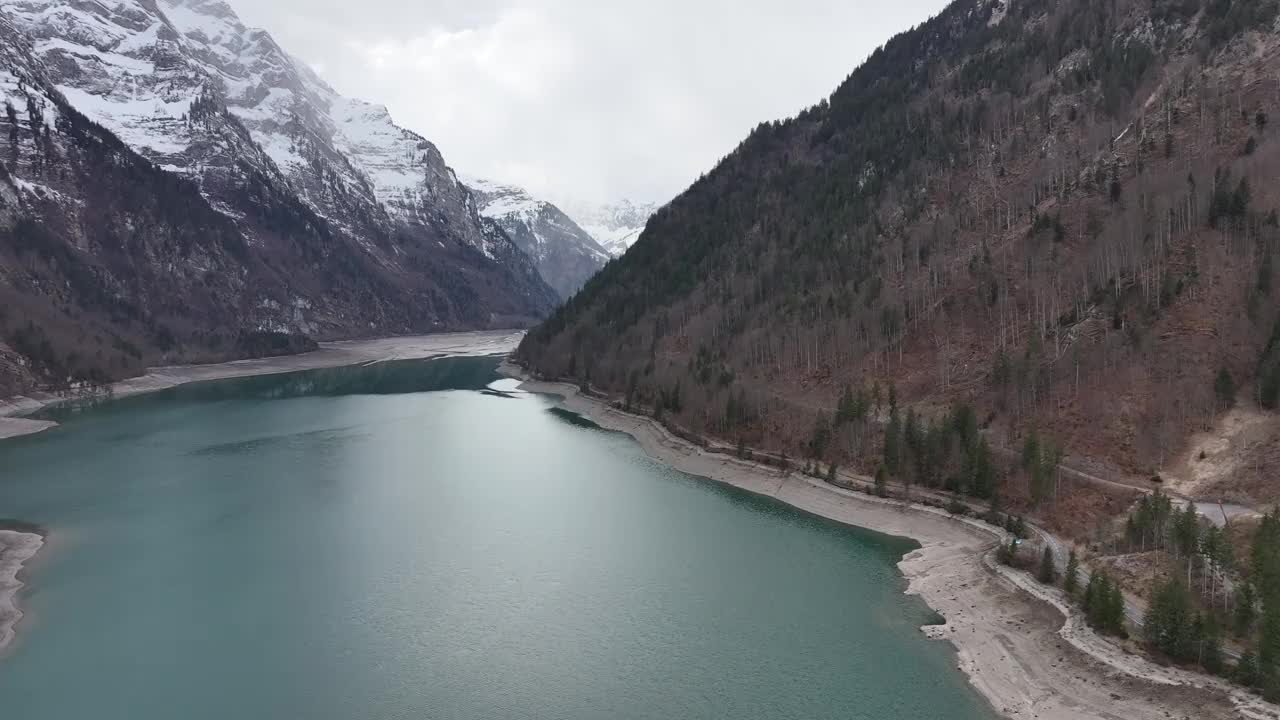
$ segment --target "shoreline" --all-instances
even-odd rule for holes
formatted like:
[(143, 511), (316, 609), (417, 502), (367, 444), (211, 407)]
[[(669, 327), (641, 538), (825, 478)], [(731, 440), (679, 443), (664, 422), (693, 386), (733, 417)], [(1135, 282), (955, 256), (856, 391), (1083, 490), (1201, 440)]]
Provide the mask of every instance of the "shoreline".
[[(505, 354), (514, 349), (524, 331), (503, 330), (499, 331), (476, 331), (321, 343), (318, 350), (296, 355), (231, 361), (220, 363), (150, 368), (146, 374), (113, 383), (111, 397), (120, 398), (160, 391), (189, 383), (377, 363), (386, 361)], [(27, 564), (46, 543), (45, 534), (0, 528), (0, 657), (16, 636), (16, 626), (23, 616), (18, 601), (18, 594), (25, 584), (19, 578)], [(44, 407), (77, 399), (52, 393), (0, 398), (0, 441), (42, 432), (57, 426), (56, 422), (17, 416), (35, 412)]]
[(906, 594), (917, 595), (946, 622), (921, 628), (926, 637), (950, 641), (956, 652), (958, 667), (997, 715), (1006, 718), (1052, 720), (1095, 718), (1102, 720), (1166, 720), (1170, 718), (1280, 718), (1280, 709), (1220, 679), (1162, 665), (1128, 652), (1092, 632), (1060, 589), (1042, 586), (1027, 574), (994, 563), (992, 550), (1005, 538), (1005, 532), (972, 518), (952, 516), (937, 508), (870, 496), (800, 475), (781, 476), (776, 469), (705, 450), (678, 437), (650, 418), (625, 413), (596, 398), (583, 396), (574, 385), (531, 380), (508, 364), (499, 371), (523, 381), (519, 388), (528, 392), (558, 396), (563, 407), (587, 417), (602, 428), (627, 433), (653, 458), (681, 471), (772, 498), (806, 512), (849, 525), (916, 541), (921, 547), (906, 554), (897, 565), (907, 581)]
[(17, 625), (24, 615), (18, 605), (17, 596), (25, 583), (18, 577), (23, 571), (25, 563), (37, 553), (46, 541), (41, 534), (11, 530), (0, 530), (0, 654), (4, 651), (14, 639)]
[[(994, 563), (992, 550), (1006, 537), (1003, 531), (971, 518), (952, 516), (937, 508), (870, 496), (800, 475), (781, 476), (776, 469), (707, 451), (676, 436), (652, 419), (623, 412), (598, 399), (582, 395), (574, 385), (527, 380), (518, 369), (505, 363), (498, 372), (521, 380), (521, 391), (559, 396), (561, 405), (590, 419), (603, 428), (629, 434), (648, 455), (680, 471), (756, 493), (840, 523), (913, 540), (921, 546), (905, 555), (897, 565), (907, 582), (906, 594), (918, 595), (945, 623), (921, 627), (927, 638), (948, 640), (955, 650), (958, 668), (997, 715), (1005, 718), (1052, 720), (1166, 720), (1170, 718), (1242, 718), (1280, 720), (1280, 709), (1245, 691), (1213, 677), (1158, 665), (1094, 634), (1060, 590), (1041, 585), (1028, 575)], [(462, 355), (490, 355), (508, 352), (519, 339), (519, 332), (483, 332), (331, 343), (304, 355), (153, 369), (143, 376), (115, 384), (116, 398), (151, 392), (194, 382), (399, 360)], [(15, 530), (0, 530), (0, 653), (11, 644), (23, 614), (17, 602), (24, 565), (47, 543), (43, 535)], [(28, 412), (68, 399), (50, 395), (0, 400), (0, 438), (5, 437), (6, 421), (42, 422), (7, 416), (16, 412)]]
[[(506, 354), (516, 346), (523, 332), (518, 330), (477, 331), (328, 342), (320, 343), (319, 349), (302, 354), (194, 365), (165, 366), (149, 368), (146, 374), (112, 383), (110, 397), (119, 398), (155, 392), (194, 382), (227, 379), (376, 363), (385, 361), (423, 359), (438, 357)], [(39, 433), (57, 426), (57, 422), (21, 417), (48, 406), (78, 399), (49, 392), (36, 392), (28, 395), (0, 398), (0, 440)]]

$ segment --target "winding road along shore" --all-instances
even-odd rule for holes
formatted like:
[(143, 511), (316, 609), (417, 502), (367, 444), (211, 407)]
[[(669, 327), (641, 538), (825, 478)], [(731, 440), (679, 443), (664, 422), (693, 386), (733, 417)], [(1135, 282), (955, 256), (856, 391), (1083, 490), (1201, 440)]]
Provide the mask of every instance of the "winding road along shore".
[(706, 450), (677, 437), (650, 418), (625, 413), (600, 400), (582, 395), (574, 385), (529, 380), (515, 366), (503, 365), (503, 373), (522, 380), (521, 391), (561, 396), (563, 406), (588, 418), (601, 427), (630, 434), (649, 455), (681, 471), (771, 497), (802, 510), (843, 523), (916, 540), (922, 547), (906, 555), (898, 565), (908, 582), (907, 593), (918, 595), (947, 622), (922, 629), (930, 638), (949, 640), (956, 649), (959, 667), (996, 712), (1005, 718), (1051, 720), (1145, 720), (1241, 718), (1280, 719), (1280, 709), (1219, 679), (1159, 665), (1124, 650), (1092, 632), (1060, 590), (1041, 585), (1025, 573), (995, 564), (992, 551), (1005, 537), (1004, 532), (975, 519), (954, 517), (933, 507), (877, 498), (837, 487), (800, 474), (781, 476), (777, 469)]

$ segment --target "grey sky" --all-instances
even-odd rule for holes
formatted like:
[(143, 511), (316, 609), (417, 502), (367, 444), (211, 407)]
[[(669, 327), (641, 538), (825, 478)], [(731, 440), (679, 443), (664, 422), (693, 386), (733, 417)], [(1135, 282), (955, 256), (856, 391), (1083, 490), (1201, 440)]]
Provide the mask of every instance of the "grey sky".
[(757, 122), (789, 116), (824, 97), (880, 43), (942, 9), (944, 0), (776, 0), (772, 2), (704, 0), (634, 0), (624, 5), (598, 0), (272, 0), (229, 0), (246, 24), (266, 28), (286, 50), (309, 63), (341, 93), (387, 105), (397, 122), (434, 140), (451, 165), (461, 172), (518, 184), (548, 198), (667, 200), (735, 147)]

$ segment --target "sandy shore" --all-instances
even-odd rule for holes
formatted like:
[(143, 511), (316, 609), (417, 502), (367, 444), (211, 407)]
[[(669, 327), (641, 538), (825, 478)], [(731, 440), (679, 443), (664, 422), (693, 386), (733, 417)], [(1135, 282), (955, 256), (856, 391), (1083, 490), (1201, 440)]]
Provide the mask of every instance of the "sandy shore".
[(17, 577), (25, 562), (35, 555), (43, 544), (43, 538), (38, 534), (5, 530), (0, 530), (0, 652), (13, 640), (16, 623), (23, 617), (17, 605), (17, 594), (23, 584)]
[(678, 438), (651, 419), (624, 413), (582, 394), (572, 385), (526, 381), (520, 389), (563, 396), (563, 405), (608, 429), (629, 433), (652, 456), (680, 470), (777, 499), (802, 510), (851, 525), (917, 540), (922, 547), (906, 555), (898, 565), (908, 581), (908, 593), (918, 595), (945, 618), (947, 624), (923, 628), (930, 637), (949, 640), (957, 650), (958, 666), (998, 713), (1007, 718), (1051, 720), (1146, 720), (1240, 718), (1280, 718), (1280, 709), (1215, 678), (1157, 665), (1140, 656), (1130, 654), (1092, 632), (1058, 589), (1044, 587), (1025, 574), (994, 564), (992, 551), (1003, 538), (1003, 532), (976, 520), (956, 518), (934, 508), (871, 497), (798, 475), (780, 476), (777, 470), (699, 448)]
[[(162, 390), (193, 382), (355, 365), (394, 360), (419, 359), (433, 357), (505, 354), (514, 349), (522, 335), (522, 331), (486, 331), (399, 337), (322, 343), (318, 350), (298, 355), (235, 361), (223, 363), (152, 368), (147, 374), (112, 384), (114, 397), (123, 397)], [(0, 439), (36, 433), (55, 426), (54, 422), (17, 417), (68, 398), (52, 393), (37, 394), (0, 399)]]

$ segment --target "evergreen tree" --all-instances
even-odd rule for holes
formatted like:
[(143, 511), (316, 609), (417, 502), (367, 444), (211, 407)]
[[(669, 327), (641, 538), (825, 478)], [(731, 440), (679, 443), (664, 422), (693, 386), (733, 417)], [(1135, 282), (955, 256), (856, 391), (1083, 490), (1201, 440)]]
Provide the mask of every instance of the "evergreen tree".
[(999, 562), (1006, 565), (1014, 565), (1017, 557), (1018, 541), (1017, 537), (1011, 537), (1009, 542), (1001, 547), (998, 557)]
[(1037, 579), (1042, 583), (1050, 585), (1054, 584), (1056, 577), (1056, 570), (1052, 552), (1047, 545), (1043, 552), (1039, 569), (1037, 575)]
[(1246, 637), (1251, 630), (1256, 616), (1256, 600), (1253, 585), (1249, 582), (1244, 582), (1236, 588), (1234, 607), (1234, 632), (1239, 637)]
[(1024, 539), (1028, 537), (1028, 534), (1025, 521), (1021, 515), (1019, 515), (1014, 518), (1012, 526), (1012, 532), (1016, 537)]
[(992, 459), (990, 447), (986, 438), (981, 437), (972, 452), (972, 474), (970, 482), (970, 494), (982, 498), (995, 498), (996, 484), (995, 468)]
[(1211, 613), (1203, 619), (1203, 630), (1199, 655), (1199, 664), (1207, 671), (1215, 675), (1223, 673), (1223, 660), (1221, 644), (1221, 631), (1214, 615)]
[(1228, 369), (1223, 366), (1220, 370), (1215, 380), (1214, 387), (1215, 395), (1218, 402), (1219, 409), (1228, 409), (1234, 404), (1236, 391), (1235, 384), (1233, 379)]
[(824, 458), (831, 436), (831, 429), (825, 413), (819, 413), (809, 444), (810, 457), (818, 459)]
[(887, 494), (887, 474), (884, 463), (877, 467), (874, 477), (875, 492), (878, 497), (885, 497)]
[(1184, 662), (1195, 659), (1198, 649), (1190, 593), (1180, 579), (1176, 577), (1159, 585), (1154, 592), (1143, 623), (1143, 630), (1148, 642), (1175, 661)]
[(1108, 589), (1106, 607), (1103, 624), (1107, 632), (1121, 636), (1125, 636), (1124, 622), (1125, 618), (1123, 593), (1118, 583), (1108, 581)]
[(1280, 606), (1273, 600), (1264, 599), (1260, 635), (1258, 643), (1259, 664), (1264, 673), (1269, 673), (1280, 664)]
[(1258, 667), (1256, 655), (1249, 651), (1244, 651), (1237, 662), (1232, 675), (1232, 679), (1237, 683), (1246, 687), (1255, 687), (1258, 681)]
[(1100, 576), (1097, 572), (1091, 572), (1081, 598), (1081, 604), (1087, 620), (1092, 624), (1094, 617), (1094, 606), (1098, 592)]
[(1190, 559), (1198, 549), (1199, 537), (1199, 525), (1198, 514), (1193, 504), (1189, 500), (1183, 511), (1174, 518), (1174, 540), (1178, 551), (1181, 556)]
[(1063, 589), (1068, 595), (1072, 595), (1077, 590), (1079, 566), (1077, 555), (1074, 546), (1069, 553), (1063, 583)]
[(885, 428), (884, 449), (884, 466), (890, 475), (896, 477), (900, 475), (901, 441), (901, 424), (896, 408), (891, 409), (888, 423)]

